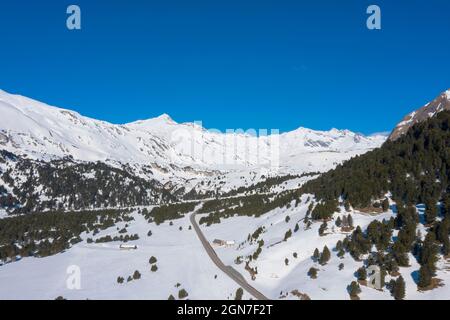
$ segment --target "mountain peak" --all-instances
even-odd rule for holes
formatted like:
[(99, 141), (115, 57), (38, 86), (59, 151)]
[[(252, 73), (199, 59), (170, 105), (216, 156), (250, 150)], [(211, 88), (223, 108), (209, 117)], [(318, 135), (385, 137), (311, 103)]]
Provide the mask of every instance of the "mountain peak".
[(173, 124), (177, 124), (168, 114), (164, 113), (160, 115), (160, 116), (143, 120), (134, 121), (125, 125), (136, 126), (142, 126), (146, 127), (149, 126), (162, 125)]
[(173, 122), (173, 120), (168, 114), (164, 113), (159, 116), (155, 118), (161, 120), (166, 121)]
[(419, 109), (405, 116), (401, 122), (397, 124), (397, 125), (389, 137), (389, 140), (394, 141), (407, 132), (409, 128), (416, 124), (424, 121), (430, 118), (435, 116), (439, 113), (443, 111), (450, 110), (450, 89), (441, 94), (435, 99)]

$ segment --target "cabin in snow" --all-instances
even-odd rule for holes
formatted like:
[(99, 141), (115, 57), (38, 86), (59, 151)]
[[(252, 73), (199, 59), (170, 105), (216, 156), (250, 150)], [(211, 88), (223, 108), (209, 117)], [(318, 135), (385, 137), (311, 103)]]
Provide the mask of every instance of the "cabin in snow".
[(230, 247), (234, 245), (235, 243), (235, 241), (231, 240), (225, 240), (215, 239), (213, 242), (213, 246), (218, 247)]
[(136, 250), (138, 247), (136, 245), (132, 245), (122, 244), (118, 247), (122, 250)]

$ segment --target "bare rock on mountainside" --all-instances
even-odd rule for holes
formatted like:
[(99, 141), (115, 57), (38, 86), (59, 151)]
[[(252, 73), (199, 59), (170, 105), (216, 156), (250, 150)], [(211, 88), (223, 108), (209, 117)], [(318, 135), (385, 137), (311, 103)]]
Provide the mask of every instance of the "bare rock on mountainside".
[(431, 117), (433, 117), (440, 112), (447, 110), (450, 110), (450, 89), (441, 94), (435, 99), (421, 108), (407, 115), (395, 128), (389, 136), (389, 140), (394, 141), (407, 132), (409, 128), (416, 124), (424, 121)]

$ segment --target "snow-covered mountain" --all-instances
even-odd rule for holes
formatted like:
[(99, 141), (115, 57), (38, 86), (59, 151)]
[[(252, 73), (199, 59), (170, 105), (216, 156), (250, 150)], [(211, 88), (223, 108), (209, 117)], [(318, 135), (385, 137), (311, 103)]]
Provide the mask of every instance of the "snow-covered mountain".
[[(243, 132), (223, 133), (206, 129), (195, 123), (177, 123), (167, 115), (162, 115), (156, 118), (119, 125), (93, 119), (83, 116), (76, 112), (51, 106), (25, 97), (0, 91), (0, 148), (32, 159), (45, 160), (70, 156), (75, 160), (91, 162), (100, 161), (115, 166), (128, 165), (139, 175), (172, 185), (182, 184), (188, 189), (196, 186), (199, 179), (203, 180), (225, 174), (239, 175), (250, 172), (257, 172), (259, 176), (293, 174), (308, 172), (326, 171), (345, 160), (353, 156), (380, 146), (387, 138), (380, 135), (367, 137), (347, 130), (316, 131), (302, 128), (286, 133), (255, 136), (251, 131)], [(225, 187), (232, 188), (236, 186), (236, 179), (230, 178), (225, 183)]]
[(422, 122), (435, 115), (445, 110), (450, 110), (450, 89), (440, 94), (440, 95), (432, 101), (428, 103), (420, 109), (416, 110), (404, 117), (404, 118), (395, 128), (388, 139), (393, 141), (397, 139), (402, 135), (407, 132), (410, 127), (417, 123)]
[[(429, 149), (415, 147), (419, 155), (405, 158), (402, 150), (430, 140), (425, 137), (386, 144), (376, 151), (354, 159), (315, 180), (316, 171), (325, 171), (350, 158), (383, 144), (384, 136), (367, 137), (347, 131), (334, 130), (322, 132), (301, 128), (291, 132), (258, 138), (246, 133), (224, 134), (206, 130), (196, 123), (177, 124), (167, 115), (123, 125), (115, 125), (84, 117), (74, 112), (48, 106), (29, 99), (2, 92), (0, 96), (0, 144), (0, 284), (1, 299), (154, 299), (234, 299), (242, 288), (242, 280), (269, 299), (446, 299), (450, 297), (448, 243), (450, 200), (436, 199), (425, 205), (414, 200), (413, 205), (406, 207), (395, 201), (395, 195), (412, 186), (405, 181), (416, 181), (420, 192), (436, 185), (436, 190), (447, 190), (444, 168), (448, 167), (446, 155), (448, 132), (443, 125), (430, 125), (424, 136), (441, 137)], [(387, 272), (373, 274), (381, 280), (379, 289), (372, 288), (369, 278), (369, 267), (378, 266)], [(2, 207), (10, 208), (23, 206), (31, 214), (7, 216)], [(74, 271), (82, 276), (77, 289), (67, 283)], [(273, 154), (262, 152), (255, 145), (268, 152), (274, 142), (279, 168), (271, 164)], [(421, 172), (431, 164), (438, 176), (425, 183), (430, 176)], [(372, 194), (369, 206), (358, 206), (357, 198)], [(442, 212), (429, 221), (437, 200)], [(258, 298), (247, 287), (243, 293), (243, 299)], [(423, 260), (434, 248), (436, 259)], [(430, 267), (429, 285), (422, 285), (427, 273)], [(236, 147), (229, 158), (229, 142)], [(206, 192), (199, 198), (191, 191)], [(59, 209), (76, 212), (53, 212)], [(324, 178), (325, 183), (314, 184)]]

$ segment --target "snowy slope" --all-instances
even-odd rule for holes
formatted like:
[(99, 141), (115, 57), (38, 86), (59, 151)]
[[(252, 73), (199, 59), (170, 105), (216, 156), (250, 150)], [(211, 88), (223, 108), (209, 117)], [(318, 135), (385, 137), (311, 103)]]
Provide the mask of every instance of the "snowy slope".
[[(202, 247), (194, 231), (188, 229), (189, 221), (187, 217), (173, 222), (172, 226), (167, 223), (158, 226), (149, 223), (140, 214), (132, 213), (136, 221), (128, 222), (128, 234), (138, 234), (140, 239), (129, 243), (138, 245), (138, 250), (119, 250), (120, 241), (101, 244), (81, 242), (66, 252), (44, 258), (24, 258), (20, 261), (0, 266), (0, 300), (17, 299), (54, 299), (60, 296), (70, 300), (99, 299), (157, 299), (166, 300), (171, 294), (178, 299), (178, 291), (183, 288), (189, 293), (188, 299), (233, 299), (238, 286), (218, 270)], [(80, 268), (81, 289), (68, 289), (67, 282), (69, 275), (66, 270), (72, 265)], [(116, 225), (99, 233), (94, 238), (117, 234)], [(136, 269), (142, 274), (141, 279), (127, 282), (127, 277), (133, 274)], [(152, 273), (149, 259), (152, 255), (156, 257), (158, 270)], [(125, 280), (124, 284), (118, 284), (116, 279), (121, 275)], [(153, 233), (151, 237), (146, 236), (150, 229)], [(244, 299), (249, 299), (249, 295), (245, 292)], [(85, 234), (81, 238), (93, 237)], [(124, 222), (117, 227), (123, 228)]]
[[(246, 179), (250, 172), (257, 172), (257, 179), (268, 175), (299, 174), (305, 172), (327, 171), (343, 161), (377, 147), (385, 141), (385, 136), (372, 136), (368, 137), (345, 130), (315, 131), (302, 128), (287, 133), (255, 136), (250, 132), (223, 133), (206, 129), (195, 123), (178, 124), (167, 115), (122, 125), (117, 125), (85, 117), (73, 111), (58, 108), (18, 95), (12, 95), (0, 90), (0, 148), (36, 159), (47, 159), (71, 156), (78, 161), (102, 161), (114, 165), (129, 164), (136, 174), (174, 185), (183, 185), (188, 190), (199, 185), (200, 181), (211, 181), (218, 178), (218, 174), (225, 175), (221, 188), (230, 189), (250, 182)], [(151, 178), (148, 170), (143, 170), (143, 166), (150, 168)], [(242, 179), (234, 179), (237, 175), (246, 177)]]
[(397, 125), (389, 137), (390, 140), (394, 141), (407, 132), (409, 128), (415, 124), (422, 122), (430, 118), (436, 116), (440, 112), (447, 110), (450, 110), (450, 89), (440, 94), (437, 98), (436, 98), (421, 108), (405, 116), (403, 120), (399, 123)]
[[(238, 286), (217, 268), (207, 255), (193, 230), (189, 230), (189, 216), (159, 225), (149, 223), (137, 212), (130, 214), (136, 219), (128, 223), (128, 234), (139, 234), (140, 239), (129, 243), (138, 245), (138, 250), (124, 251), (119, 250), (120, 241), (101, 244), (87, 243), (86, 239), (92, 234), (82, 234), (83, 241), (65, 252), (45, 258), (27, 258), (0, 266), (0, 299), (53, 299), (59, 296), (70, 299), (166, 299), (171, 295), (177, 297), (178, 289), (185, 288), (189, 294), (189, 299), (233, 299)], [(293, 292), (297, 291), (313, 299), (350, 299), (346, 287), (355, 279), (355, 271), (364, 264), (356, 261), (347, 254), (341, 260), (333, 249), (338, 240), (343, 240), (348, 233), (343, 232), (331, 222), (325, 236), (318, 236), (318, 229), (321, 222), (315, 222), (308, 230), (303, 222), (309, 204), (307, 200), (312, 195), (303, 195), (301, 205), (275, 209), (260, 217), (235, 217), (224, 219), (221, 223), (201, 228), (211, 243), (214, 239), (231, 240), (236, 243), (229, 247), (215, 247), (216, 252), (225, 264), (231, 266), (243, 275), (249, 283), (271, 299), (299, 300)], [(410, 256), (411, 266), (399, 268), (406, 283), (406, 299), (444, 299), (450, 296), (450, 261), (442, 259), (438, 262), (437, 278), (441, 279), (444, 285), (430, 291), (418, 291), (415, 278), (420, 265)], [(235, 257), (252, 255), (258, 244), (248, 242), (246, 237), (260, 227), (266, 228), (259, 238), (264, 240), (263, 250), (256, 261), (250, 263), (259, 270), (256, 279), (252, 280), (243, 263), (236, 264)], [(396, 215), (390, 209), (388, 212), (373, 216), (354, 211), (350, 211), (355, 223), (364, 229), (374, 218), (380, 221)], [(81, 272), (81, 290), (70, 290), (66, 284), (68, 278), (67, 267), (77, 265)], [(394, 299), (388, 290), (379, 291), (361, 285), (360, 299)], [(331, 251), (331, 259), (324, 267), (313, 261), (311, 257), (315, 248), (322, 249), (325, 244)], [(126, 278), (137, 269), (143, 278), (120, 284), (116, 282), (118, 275)], [(100, 233), (93, 238), (117, 234), (117, 228), (125, 227), (123, 222)], [(286, 241), (282, 241), (285, 233), (289, 229), (294, 230), (296, 222), (301, 228)], [(158, 271), (152, 273), (148, 261), (151, 256), (157, 257)], [(312, 266), (319, 269), (317, 279), (311, 279), (307, 273)], [(343, 270), (339, 270), (339, 263), (345, 264)], [(388, 275), (385, 282), (395, 278)], [(152, 236), (147, 236), (148, 229), (152, 231)], [(245, 292), (244, 299), (252, 298)], [(285, 258), (290, 261), (286, 267)], [(291, 218), (286, 223), (286, 216)]]
[[(299, 299), (291, 292), (295, 290), (308, 295), (312, 300), (345, 299), (350, 299), (346, 287), (355, 279), (355, 271), (363, 265), (363, 261), (357, 262), (347, 253), (342, 260), (333, 249), (338, 240), (343, 240), (349, 233), (343, 232), (334, 225), (334, 221), (329, 222), (326, 235), (322, 237), (317, 234), (321, 222), (314, 222), (309, 230), (302, 221), (308, 209), (307, 199), (313, 195), (302, 195), (302, 205), (280, 208), (276, 209), (258, 218), (252, 217), (234, 217), (222, 220), (220, 224), (214, 224), (208, 227), (202, 226), (202, 230), (209, 240), (219, 239), (235, 241), (236, 245), (228, 248), (223, 247), (216, 250), (221, 259), (235, 268), (243, 275), (250, 284), (268, 296), (274, 299)], [(410, 253), (410, 267), (401, 267), (400, 271), (406, 282), (406, 299), (447, 299), (450, 295), (450, 260), (441, 259), (437, 265), (438, 269), (436, 277), (443, 281), (444, 286), (426, 292), (418, 291), (415, 278), (420, 266)], [(245, 257), (254, 253), (258, 246), (257, 243), (250, 244), (246, 237), (260, 227), (266, 228), (259, 239), (264, 241), (263, 249), (257, 260), (250, 263), (251, 267), (257, 267), (258, 273), (254, 282), (245, 268), (245, 264), (236, 264), (235, 259), (239, 256)], [(359, 225), (364, 230), (371, 221), (388, 219), (396, 214), (390, 209), (388, 212), (373, 216), (354, 211), (350, 212), (354, 220), (355, 227)], [(380, 291), (361, 285), (362, 292), (359, 297), (364, 300), (394, 299), (388, 290)], [(311, 259), (315, 248), (322, 250), (325, 245), (331, 250), (331, 259), (324, 267)], [(297, 222), (301, 228), (286, 241), (282, 241), (287, 230), (294, 230)], [(319, 269), (317, 279), (311, 279), (308, 275), (308, 270), (312, 267)], [(340, 263), (344, 264), (343, 271), (338, 268)], [(389, 274), (386, 278), (386, 284), (392, 278)], [(286, 216), (290, 217), (289, 223), (285, 221)], [(344, 215), (336, 213), (333, 218)], [(284, 264), (287, 257), (289, 265)], [(292, 255), (297, 252), (297, 259)]]

